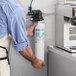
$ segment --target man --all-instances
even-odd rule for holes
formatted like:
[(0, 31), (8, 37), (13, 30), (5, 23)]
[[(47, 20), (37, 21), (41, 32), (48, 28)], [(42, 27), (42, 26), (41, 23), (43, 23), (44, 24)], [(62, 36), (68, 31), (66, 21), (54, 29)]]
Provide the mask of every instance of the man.
[[(31, 62), (33, 67), (37, 68), (41, 68), (45, 65), (43, 61), (39, 59), (37, 59), (34, 55), (30, 46), (29, 39), (28, 41), (27, 35), (29, 36), (33, 36), (34, 34), (34, 30), (37, 25), (37, 24), (34, 25), (30, 27), (26, 30), (25, 27), (26, 29), (25, 24), (26, 24), (25, 19), (25, 14), (23, 10), (19, 4), (18, 5), (17, 1), (13, 0), (0, 0), (0, 46), (3, 46), (1, 47), (0, 48), (0, 76), (10, 76), (10, 72), (8, 62), (6, 58), (6, 53), (5, 48), (8, 48), (9, 44), (8, 34), (9, 34), (11, 35), (14, 42), (14, 47), (15, 47), (17, 51), (19, 51), (20, 54)], [(27, 30), (27, 34), (26, 32)]]

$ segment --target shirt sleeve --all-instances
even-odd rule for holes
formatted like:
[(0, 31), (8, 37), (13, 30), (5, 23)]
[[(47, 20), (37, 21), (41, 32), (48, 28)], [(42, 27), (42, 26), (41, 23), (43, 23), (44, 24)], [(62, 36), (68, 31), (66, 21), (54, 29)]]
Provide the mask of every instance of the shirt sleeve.
[(30, 44), (30, 43), (27, 37), (26, 28), (25, 14), (24, 12), (21, 8), (17, 8), (10, 16), (8, 20), (8, 28), (9, 32), (12, 36), (14, 43), (14, 47), (15, 47), (17, 51), (24, 51)]

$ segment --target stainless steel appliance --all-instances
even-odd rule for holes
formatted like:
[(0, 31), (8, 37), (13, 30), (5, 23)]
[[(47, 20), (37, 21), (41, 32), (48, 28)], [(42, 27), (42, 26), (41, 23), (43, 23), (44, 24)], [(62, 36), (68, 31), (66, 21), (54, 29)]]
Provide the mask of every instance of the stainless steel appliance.
[(55, 34), (55, 46), (59, 47), (60, 48), (64, 49), (69, 52), (75, 53), (76, 51), (76, 6), (68, 5), (57, 5), (56, 8), (56, 27), (55, 31), (56, 29)]

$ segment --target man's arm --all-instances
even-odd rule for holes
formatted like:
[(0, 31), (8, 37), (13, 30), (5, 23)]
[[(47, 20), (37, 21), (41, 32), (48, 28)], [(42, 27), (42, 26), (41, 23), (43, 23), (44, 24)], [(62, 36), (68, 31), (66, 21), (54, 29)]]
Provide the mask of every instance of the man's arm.
[[(23, 51), (18, 52), (25, 58), (31, 62), (33, 67), (37, 68), (41, 68), (46, 64), (41, 60), (36, 58), (32, 51), (31, 47), (29, 46)], [(9, 36), (10, 40), (12, 40), (12, 36), (10, 34)]]
[(26, 49), (26, 50), (18, 52), (27, 59), (32, 62), (32, 61), (36, 59), (36, 57), (34, 55), (30, 46), (29, 45)]
[[(39, 59), (36, 58), (32, 51), (31, 47), (29, 46), (23, 51), (18, 52), (25, 58), (27, 59), (32, 63), (33, 67), (37, 68), (41, 68), (45, 65), (43, 61)], [(31, 26), (32, 27), (27, 28), (27, 35), (29, 36), (33, 36), (34, 34), (34, 30), (37, 25), (38, 24), (35, 24)], [(12, 40), (12, 36), (10, 35), (9, 34), (9, 39)]]
[(39, 59), (37, 59), (34, 55), (30, 46), (29, 45), (26, 49), (26, 50), (18, 52), (22, 55), (22, 56), (30, 61), (31, 61), (31, 62), (33, 66), (33, 67), (37, 68), (41, 68), (45, 65), (43, 61)]

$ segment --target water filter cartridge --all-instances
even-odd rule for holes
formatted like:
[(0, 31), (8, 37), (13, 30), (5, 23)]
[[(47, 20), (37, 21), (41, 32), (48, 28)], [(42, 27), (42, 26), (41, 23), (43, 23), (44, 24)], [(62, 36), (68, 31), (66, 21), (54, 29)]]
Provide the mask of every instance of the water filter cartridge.
[(35, 43), (35, 56), (39, 59), (43, 60), (44, 62), (44, 42), (40, 41), (42, 42), (39, 42)]
[(44, 61), (44, 36), (45, 24), (42, 22), (38, 22), (38, 24), (36, 28), (35, 29), (35, 56), (40, 59)]

